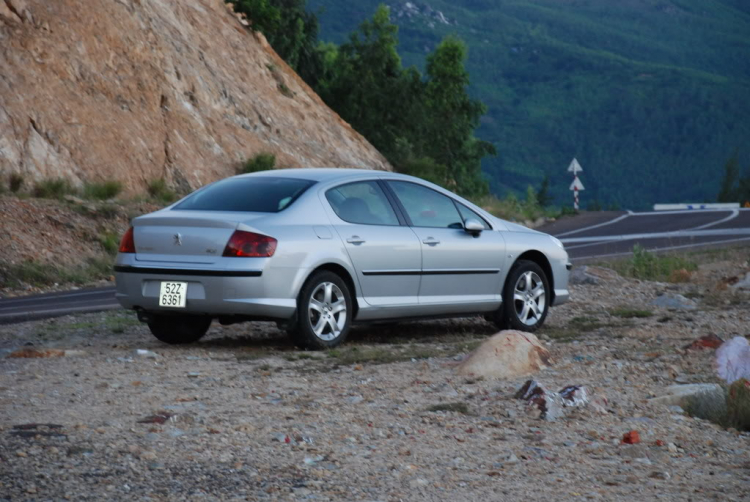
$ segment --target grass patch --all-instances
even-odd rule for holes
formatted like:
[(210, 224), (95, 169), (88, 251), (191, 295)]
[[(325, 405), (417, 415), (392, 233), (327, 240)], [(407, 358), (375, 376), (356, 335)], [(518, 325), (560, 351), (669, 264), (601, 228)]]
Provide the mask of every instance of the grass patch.
[(33, 196), (39, 198), (44, 198), (61, 200), (66, 195), (76, 194), (77, 192), (68, 180), (59, 178), (57, 179), (47, 179), (36, 183), (32, 192)]
[(309, 353), (304, 352), (295, 353), (289, 354), (284, 356), (284, 359), (291, 362), (303, 360), (315, 360), (319, 358)]
[(632, 256), (626, 260), (611, 262), (610, 266), (621, 275), (638, 279), (665, 282), (682, 282), (682, 275), (677, 272), (683, 271), (692, 272), (698, 269), (697, 263), (683, 255), (671, 254), (656, 254), (648, 251), (639, 245), (634, 245)]
[(176, 193), (168, 187), (165, 180), (163, 178), (150, 181), (147, 186), (147, 191), (150, 197), (155, 200), (162, 203), (168, 204), (176, 201), (178, 197)]
[(276, 158), (274, 154), (268, 153), (259, 153), (242, 164), (238, 172), (239, 174), (243, 174), (256, 172), (270, 170), (274, 169), (276, 162)]
[(17, 264), (0, 264), (0, 276), (4, 277), (0, 286), (7, 287), (18, 287), (24, 284), (30, 284), (36, 286), (50, 286), (48, 285), (70, 283), (79, 285), (110, 277), (112, 273), (113, 260), (110, 256), (106, 258), (91, 258), (82, 266), (68, 268), (58, 267), (54, 265), (28, 261)]
[(464, 343), (445, 347), (436, 347), (430, 344), (414, 344), (394, 346), (387, 348), (359, 346), (348, 346), (331, 350), (327, 352), (328, 357), (335, 360), (336, 365), (343, 366), (368, 363), (373, 364), (384, 364), (407, 361), (414, 359), (425, 359), (433, 357), (446, 357), (462, 351), (469, 344)]
[(647, 310), (631, 309), (624, 308), (620, 309), (616, 309), (609, 312), (612, 316), (629, 319), (636, 318), (647, 318), (652, 316), (653, 314), (652, 310)]
[(459, 413), (465, 415), (472, 415), (474, 414), (466, 403), (460, 402), (455, 402), (451, 403), (443, 403), (430, 406), (425, 410), (431, 412), (452, 412)]
[(85, 198), (96, 200), (107, 200), (112, 199), (121, 193), (123, 189), (122, 183), (118, 181), (107, 181), (99, 183), (89, 183), (84, 186), (83, 193)]
[(610, 324), (601, 322), (597, 318), (588, 316), (577, 316), (572, 318), (569, 322), (568, 327), (582, 332), (589, 332), (594, 331), (601, 328), (611, 326)]
[(104, 324), (105, 329), (112, 334), (123, 334), (128, 328), (141, 325), (142, 323), (130, 313), (112, 312), (105, 317)]

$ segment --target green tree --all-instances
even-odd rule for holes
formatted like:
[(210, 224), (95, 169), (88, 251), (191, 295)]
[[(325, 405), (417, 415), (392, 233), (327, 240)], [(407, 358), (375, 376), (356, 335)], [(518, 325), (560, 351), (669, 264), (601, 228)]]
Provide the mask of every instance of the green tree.
[(550, 183), (549, 175), (545, 174), (540, 187), (536, 194), (537, 201), (542, 208), (549, 206), (552, 202), (553, 198), (549, 193), (549, 181)]
[(306, 0), (240, 0), (234, 1), (226, 0), (234, 5), (234, 10), (247, 16), (253, 30), (262, 32), (275, 51), (311, 86), (315, 85), (322, 63), (317, 40), (319, 25), (316, 14), (306, 11)]
[(411, 70), (404, 72), (398, 50), (397, 26), (391, 22), (388, 6), (380, 5), (371, 20), (364, 21), (356, 31), (351, 34), (348, 41), (339, 47), (332, 80), (323, 82), (319, 89), (324, 100), (359, 132), (387, 157), (392, 158), (397, 150), (397, 142), (414, 120), (410, 111), (414, 106), (414, 101), (421, 85), (418, 72)]
[(464, 66), (467, 53), (466, 45), (457, 38), (449, 36), (440, 43), (434, 52), (428, 55), (426, 69), (427, 77), (425, 93), (426, 120), (423, 127), (426, 153), (440, 164), (446, 165), (448, 173), (448, 185), (463, 195), (474, 197), (488, 193), (488, 186), (481, 172), (481, 159), (488, 155), (495, 155), (496, 151), (493, 145), (474, 137), (474, 131), (479, 125), (480, 118), (486, 111), (485, 105), (468, 97), (469, 75)]
[(717, 197), (717, 202), (737, 202), (740, 196), (738, 184), (740, 180), (740, 173), (739, 156), (737, 150), (727, 161), (725, 165), (725, 172), (721, 182), (720, 190)]

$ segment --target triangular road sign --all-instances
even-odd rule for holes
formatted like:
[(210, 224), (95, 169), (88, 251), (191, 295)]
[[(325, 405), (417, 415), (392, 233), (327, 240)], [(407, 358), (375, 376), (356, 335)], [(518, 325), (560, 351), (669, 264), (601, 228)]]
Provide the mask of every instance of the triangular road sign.
[(575, 178), (571, 185), (569, 189), (572, 191), (575, 190), (582, 191), (586, 189), (584, 187), (579, 178)]
[(571, 163), (567, 171), (572, 173), (575, 174), (584, 170), (582, 168), (576, 159), (574, 158)]

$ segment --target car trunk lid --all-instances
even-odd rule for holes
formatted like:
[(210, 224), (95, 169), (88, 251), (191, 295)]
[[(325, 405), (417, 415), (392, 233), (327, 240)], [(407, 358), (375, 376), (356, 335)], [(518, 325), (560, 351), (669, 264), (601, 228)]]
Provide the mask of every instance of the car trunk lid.
[(134, 220), (134, 238), (136, 250), (135, 260), (139, 261), (160, 262), (168, 262), (178, 264), (213, 264), (219, 260), (230, 238), (240, 223), (263, 217), (259, 214), (255, 215), (244, 213), (213, 213), (181, 211), (163, 211)]

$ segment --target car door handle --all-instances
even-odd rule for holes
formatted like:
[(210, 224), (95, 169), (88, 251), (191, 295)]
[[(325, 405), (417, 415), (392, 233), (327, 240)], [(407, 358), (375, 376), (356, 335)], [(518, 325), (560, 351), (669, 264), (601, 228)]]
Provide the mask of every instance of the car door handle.
[(356, 235), (354, 235), (347, 239), (346, 242), (351, 244), (358, 245), (363, 243), (366, 242), (365, 240)]
[(432, 237), (429, 237), (421, 241), (425, 244), (432, 246), (439, 244), (440, 244), (440, 241)]

